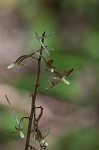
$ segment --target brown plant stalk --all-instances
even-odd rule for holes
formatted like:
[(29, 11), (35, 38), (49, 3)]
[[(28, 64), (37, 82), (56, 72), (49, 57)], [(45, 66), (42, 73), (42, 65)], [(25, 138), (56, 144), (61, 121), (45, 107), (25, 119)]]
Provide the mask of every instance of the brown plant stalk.
[[(34, 125), (34, 134), (36, 130), (35, 127), (35, 118), (36, 120), (35, 114), (35, 110), (36, 106), (35, 105), (37, 93), (38, 88), (40, 84), (39, 82), (41, 69), (41, 60), (42, 56), (41, 58), (42, 54), (42, 50), (43, 50), (41, 45), (40, 57), (39, 55), (39, 57), (37, 61), (38, 61), (38, 65), (37, 76), (36, 80), (34, 93), (32, 93), (32, 97), (31, 112), (30, 113), (28, 126), (27, 135), (26, 139), (25, 150), (28, 150), (29, 147), (30, 137), (32, 129), (32, 121)], [(42, 43), (44, 43), (44, 41), (45, 31), (42, 35)]]

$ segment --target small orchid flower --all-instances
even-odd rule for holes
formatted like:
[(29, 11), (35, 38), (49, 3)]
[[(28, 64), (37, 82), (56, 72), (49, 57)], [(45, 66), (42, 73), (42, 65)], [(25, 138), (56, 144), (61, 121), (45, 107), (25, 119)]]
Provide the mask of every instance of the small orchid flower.
[(20, 68), (22, 66), (26, 66), (28, 64), (20, 64), (16, 62), (13, 63), (7, 67), (8, 69), (15, 68)]
[(64, 74), (62, 75), (58, 72), (55, 70), (56, 69), (52, 67), (52, 66), (48, 69), (57, 76), (53, 77), (49, 77), (53, 79), (51, 83), (51, 84), (52, 85), (47, 88), (45, 89), (47, 89), (51, 88), (55, 86), (61, 81), (68, 85), (70, 85), (69, 81), (65, 79), (72, 73), (73, 69), (67, 70), (69, 71), (64, 71)]
[(51, 88), (55, 86), (61, 81), (68, 85), (70, 84), (69, 81), (66, 80), (64, 76), (62, 77), (49, 77), (54, 79), (52, 80), (51, 84), (52, 85), (47, 88), (45, 89), (47, 89)]
[(21, 63), (24, 59), (28, 58), (28, 55), (23, 55), (21, 56), (13, 63), (7, 67), (9, 69), (17, 67), (18, 69), (21, 65), (22, 66), (27, 64), (21, 64)]
[(55, 70), (56, 69), (52, 68), (49, 70), (53, 73)]
[(19, 66), (18, 63), (13, 63), (7, 67), (9, 69), (14, 68)]
[(25, 137), (23, 131), (22, 133), (23, 128), (22, 130), (22, 123), (20, 126), (20, 123), (18, 119), (19, 118), (17, 118), (11, 103), (10, 102), (6, 94), (5, 96), (7, 101), (9, 105), (10, 106), (14, 117), (18, 126), (18, 129), (16, 126), (15, 128), (19, 133), (21, 138), (24, 138)]
[(44, 139), (40, 139), (42, 140), (38, 143), (40, 143), (40, 147), (44, 149), (47, 149), (45, 148), (49, 145), (48, 144)]
[(34, 131), (33, 137), (37, 144), (39, 144), (40, 148), (42, 149), (46, 149), (48, 145), (48, 144), (45, 139), (48, 135), (50, 130), (48, 127), (48, 129), (43, 135), (40, 130), (36, 129), (38, 130), (35, 132)]
[[(19, 133), (21, 138), (24, 138), (25, 137), (23, 132), (21, 131), (24, 129), (20, 128), (15, 127), (15, 128)], [(19, 127), (19, 120), (17, 124), (18, 124)]]

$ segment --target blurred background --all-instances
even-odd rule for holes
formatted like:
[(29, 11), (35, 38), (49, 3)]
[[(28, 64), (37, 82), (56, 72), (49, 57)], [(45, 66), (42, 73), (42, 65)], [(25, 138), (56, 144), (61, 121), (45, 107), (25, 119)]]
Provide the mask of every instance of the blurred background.
[[(14, 62), (21, 54), (28, 54), (40, 47), (40, 43), (34, 38), (36, 32), (41, 35), (44, 30), (48, 34), (55, 32), (51, 37), (45, 39), (45, 44), (50, 48), (56, 49), (50, 51), (51, 58), (54, 59), (54, 65), (61, 73), (66, 69), (74, 68), (74, 71), (68, 79), (70, 85), (68, 86), (61, 82), (52, 89), (46, 90), (49, 85), (48, 78), (51, 74), (47, 72), (42, 72), (40, 82), (39, 94), (37, 96), (37, 106), (43, 105), (44, 113), (42, 118), (39, 123), (39, 126), (42, 132), (47, 131), (50, 127), (50, 133), (46, 139), (49, 144), (48, 150), (57, 150), (99, 150), (99, 91), (98, 87), (99, 79), (99, 12), (99, 1), (97, 0), (57, 0), (41, 0), (43, 1), (35, 0), (4, 0), (0, 2), (0, 150), (17, 150), (19, 149), (24, 150), (25, 139), (20, 139), (19, 135), (15, 134), (8, 135), (6, 134), (2, 134), (2, 132), (10, 132), (15, 131), (16, 123), (10, 108), (5, 98), (5, 94), (9, 97), (10, 101), (13, 106), (17, 116), (19, 119), (24, 116), (29, 116), (31, 100), (29, 96), (35, 84), (35, 80), (37, 69), (36, 61), (29, 60), (26, 66), (17, 69), (15, 68), (10, 70), (6, 67)], [(26, 134), (27, 120), (24, 120), (24, 131)], [(51, 59), (46, 55), (44, 56), (48, 59)], [(43, 65), (41, 69), (45, 69)]]

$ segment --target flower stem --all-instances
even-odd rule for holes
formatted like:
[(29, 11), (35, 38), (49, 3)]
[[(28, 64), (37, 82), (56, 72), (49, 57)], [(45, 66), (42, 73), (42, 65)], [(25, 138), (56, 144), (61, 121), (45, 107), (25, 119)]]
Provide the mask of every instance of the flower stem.
[[(31, 112), (30, 113), (28, 126), (27, 135), (26, 139), (25, 150), (28, 150), (29, 147), (30, 137), (32, 129), (32, 121), (34, 125), (34, 133), (35, 131), (35, 118), (36, 120), (35, 115), (35, 105), (37, 93), (38, 87), (40, 85), (39, 82), (40, 77), (41, 65), (42, 51), (43, 49), (41, 45), (40, 57), (39, 55), (38, 64), (37, 76), (36, 80), (34, 93), (32, 95)], [(42, 35), (42, 43), (44, 43), (44, 41), (45, 31)]]

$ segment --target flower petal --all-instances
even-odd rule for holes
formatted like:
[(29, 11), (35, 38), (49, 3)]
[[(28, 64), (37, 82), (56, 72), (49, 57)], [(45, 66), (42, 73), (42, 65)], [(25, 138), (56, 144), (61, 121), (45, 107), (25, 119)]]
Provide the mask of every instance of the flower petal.
[(56, 69), (52, 68), (49, 70), (53, 73), (55, 70)]
[(48, 144), (45, 140), (41, 139), (40, 144), (42, 146), (46, 146), (44, 147), (48, 146)]
[(41, 45), (48, 55), (50, 56), (50, 55), (47, 48), (45, 47), (41, 40), (40, 41)]
[(70, 84), (64, 77), (60, 79), (66, 84), (69, 85)]
[(6, 68), (10, 69), (18, 66), (17, 65), (16, 63), (15, 63), (13, 63)]
[(9, 69), (14, 68), (17, 67), (15, 68), (20, 68), (22, 66), (26, 66), (28, 64), (23, 64), (13, 63), (7, 67)]
[(20, 131), (20, 137), (23, 138), (25, 137), (22, 131)]

